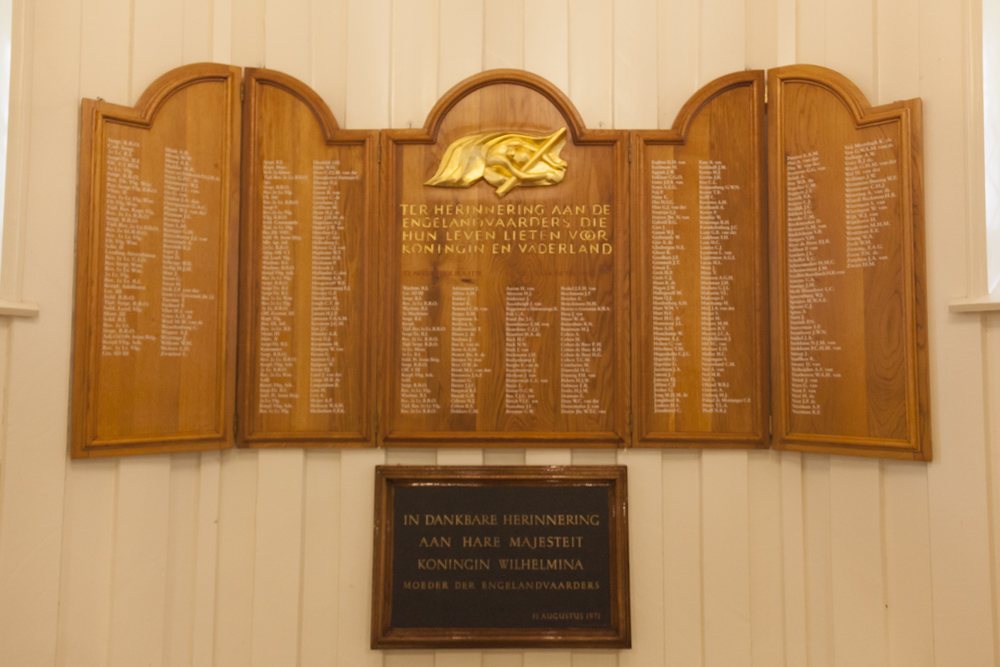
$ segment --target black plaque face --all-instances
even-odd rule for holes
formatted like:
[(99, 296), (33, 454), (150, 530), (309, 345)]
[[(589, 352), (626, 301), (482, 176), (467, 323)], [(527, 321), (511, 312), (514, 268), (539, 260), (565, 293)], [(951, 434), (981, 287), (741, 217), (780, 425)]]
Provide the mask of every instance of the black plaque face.
[(380, 467), (377, 474), (376, 557), (373, 616), (373, 647), (523, 646), (628, 646), (627, 529), (625, 523), (625, 473), (622, 467), (514, 468), (428, 468)]

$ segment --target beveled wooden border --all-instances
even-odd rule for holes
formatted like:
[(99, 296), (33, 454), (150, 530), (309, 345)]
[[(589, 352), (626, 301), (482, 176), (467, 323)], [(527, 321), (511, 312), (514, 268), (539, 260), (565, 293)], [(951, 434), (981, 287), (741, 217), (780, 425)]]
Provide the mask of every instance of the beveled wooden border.
[[(371, 639), (372, 649), (417, 648), (631, 648), (629, 579), (627, 491), (627, 468), (622, 466), (376, 466)], [(609, 564), (611, 607), (611, 627), (607, 629), (446, 628), (391, 628), (392, 589), (393, 491), (396, 486), (523, 486), (527, 484), (541, 486), (581, 486), (604, 485), (609, 487)]]
[(243, 130), (243, 160), (241, 178), (240, 300), (239, 329), (240, 338), (238, 396), (239, 416), (237, 446), (253, 448), (273, 447), (359, 447), (374, 446), (374, 382), (375, 362), (373, 335), (376, 315), (374, 305), (367, 306), (364, 320), (352, 327), (352, 335), (360, 335), (363, 352), (361, 410), (364, 414), (362, 432), (297, 432), (256, 434), (251, 431), (253, 397), (250, 368), (259, 337), (254, 336), (257, 298), (255, 279), (258, 236), (252, 230), (259, 229), (261, 213), (256, 188), (261, 176), (255, 170), (257, 163), (258, 91), (262, 85), (281, 89), (299, 100), (309, 108), (321, 129), (326, 146), (363, 146), (365, 150), (365, 217), (360, 223), (363, 241), (360, 284), (350, 286), (359, 292), (361, 304), (370, 304), (378, 274), (377, 227), (379, 175), (378, 164), (378, 130), (342, 130), (327, 105), (311, 87), (291, 76), (274, 70), (246, 68), (244, 79)]
[[(629, 191), (628, 132), (624, 130), (601, 130), (587, 129), (578, 111), (566, 95), (544, 78), (524, 70), (496, 69), (474, 75), (457, 84), (440, 98), (429, 114), (423, 128), (382, 130), (381, 135), (381, 191), (380, 229), (382, 251), (386, 260), (380, 270), (382, 307), (380, 313), (379, 332), (395, 332), (399, 317), (394, 308), (399, 280), (399, 237), (393, 231), (395, 186), (395, 147), (410, 144), (434, 144), (441, 124), (446, 114), (463, 98), (483, 87), (502, 84), (523, 86), (546, 97), (564, 117), (575, 145), (613, 145), (615, 152), (615, 204), (614, 257), (615, 284), (614, 305), (615, 385), (614, 432), (453, 432), (443, 431), (396, 434), (392, 431), (394, 398), (391, 383), (385, 382), (379, 393), (378, 446), (423, 447), (504, 447), (533, 448), (550, 447), (605, 448), (626, 447), (631, 438), (629, 420), (631, 406), (629, 370), (630, 325), (628, 288), (629, 266)], [(383, 340), (379, 352), (379, 375), (386, 379), (396, 367), (396, 340), (393, 334), (389, 340)]]
[[(871, 107), (864, 95), (847, 77), (831, 69), (810, 65), (792, 65), (768, 71), (768, 140), (771, 254), (772, 381), (773, 449), (929, 461), (932, 456), (931, 439), (923, 187), (922, 128), (921, 102), (919, 98)], [(787, 276), (782, 251), (786, 242), (783, 197), (785, 191), (784, 148), (781, 130), (786, 119), (783, 112), (783, 84), (790, 82), (809, 84), (825, 89), (838, 98), (849, 111), (857, 128), (893, 123), (900, 125), (902, 239), (904, 292), (903, 300), (906, 370), (907, 440), (791, 433), (785, 407), (789, 398), (788, 370), (782, 350), (787, 349)]]
[[(70, 451), (73, 458), (213, 450), (232, 447), (234, 438), (235, 404), (237, 289), (240, 151), (240, 67), (211, 63), (198, 63), (171, 69), (148, 86), (133, 108), (86, 98), (82, 100), (78, 224)], [(105, 173), (101, 162), (105, 122), (109, 121), (150, 130), (158, 112), (169, 98), (184, 87), (221, 80), (227, 84), (229, 133), (226, 146), (230, 159), (226, 171), (228, 195), (222, 198), (224, 219), (228, 218), (220, 243), (220, 267), (218, 310), (220, 334), (218, 341), (218, 375), (222, 380), (217, 397), (218, 427), (214, 433), (184, 434), (151, 438), (132, 438), (104, 441), (96, 441), (96, 416), (93, 412), (93, 394), (99, 381), (97, 377), (100, 323), (93, 319), (98, 311), (99, 261), (101, 250), (100, 230), (94, 228), (103, 206), (101, 174)]]
[[(634, 447), (657, 448), (768, 448), (768, 421), (770, 414), (769, 380), (767, 186), (766, 166), (767, 148), (765, 137), (765, 71), (749, 70), (723, 76), (707, 84), (688, 100), (678, 113), (671, 130), (632, 131), (630, 139), (633, 147), (630, 220), (632, 245), (631, 255), (632, 315), (632, 397), (635, 420), (632, 443)], [(754, 306), (756, 327), (753, 332), (757, 369), (754, 389), (759, 408), (754, 417), (754, 434), (657, 432), (647, 430), (647, 395), (650, 384), (643, 382), (648, 370), (643, 364), (642, 352), (653, 345), (648, 335), (650, 314), (646, 299), (652, 291), (645, 278), (649, 274), (651, 258), (648, 183), (643, 176), (647, 146), (686, 145), (692, 122), (710, 102), (729, 91), (750, 86), (755, 103), (752, 123), (757, 129), (756, 143), (757, 153), (752, 180), (759, 186), (754, 193), (754, 211), (759, 224), (753, 231), (756, 252), (747, 254), (756, 261), (755, 274)]]

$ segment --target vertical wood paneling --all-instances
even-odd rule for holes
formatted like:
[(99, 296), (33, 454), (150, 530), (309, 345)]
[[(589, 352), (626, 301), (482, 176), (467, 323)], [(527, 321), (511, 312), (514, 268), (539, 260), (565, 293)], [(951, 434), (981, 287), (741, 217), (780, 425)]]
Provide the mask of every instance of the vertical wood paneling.
[(773, 67), (778, 63), (779, 37), (780, 22), (779, 13), (779, 0), (747, 0), (746, 9), (745, 35), (746, 51), (746, 67), (753, 69), (761, 69)]
[[(886, 616), (889, 665), (893, 667), (919, 667), (932, 665), (934, 660), (930, 549), (930, 535), (926, 466), (885, 461), (882, 466), (882, 484), (884, 527), (884, 564), (887, 612)], [(900, 0), (878, 0), (876, 4), (876, 70), (877, 104), (920, 96), (919, 44), (919, 16), (910, 3)]]
[[(112, 574), (112, 590), (109, 665), (123, 667), (139, 664), (160, 665), (164, 661), (166, 626), (166, 597), (169, 533), (171, 456), (123, 458), (119, 463), (115, 526), (114, 563)], [(134, 104), (147, 86), (166, 71), (183, 63), (183, 4), (168, 5), (150, 0), (135, 0), (132, 9), (132, 60), (129, 104)]]
[(341, 453), (337, 451), (315, 450), (306, 453), (303, 530), (303, 555), (301, 596), (300, 667), (323, 667), (337, 663), (340, 553), (342, 547), (340, 539), (341, 493)]
[(525, 0), (484, 0), (483, 69), (508, 68), (522, 68), (524, 63)]
[(214, 654), (216, 667), (245, 667), (250, 664), (251, 656), (249, 637), (252, 630), (253, 596), (256, 553), (255, 546), (258, 460), (257, 453), (243, 450), (223, 452), (219, 504), (217, 594)]
[[(523, 653), (523, 667), (572, 667), (572, 653), (567, 650), (528, 650)], [(552, 465), (571, 465), (571, 450), (559, 449), (530, 449), (525, 452), (525, 465), (541, 466)]]
[(437, 94), (442, 95), (453, 86), (469, 76), (482, 71), (484, 56), (484, 4), (482, 0), (440, 0), (439, 57)]
[(658, 51), (657, 73), (658, 81), (658, 123), (660, 128), (671, 128), (680, 109), (700, 86), (699, 73), (699, 25), (701, 17), (699, 0), (659, 0), (657, 7)]
[(264, 0), (233, 0), (239, 4), (233, 6), (232, 15), (232, 63), (244, 67), (264, 67), (264, 62), (265, 24), (264, 19), (265, 5)]
[(183, 59), (184, 37), (184, 3), (166, 3), (155, 0), (133, 0), (133, 25), (131, 98), (128, 103), (133, 105), (147, 86), (165, 72), (184, 63)]
[[(363, 449), (341, 451), (340, 544), (344, 546), (341, 550), (339, 566), (337, 630), (338, 640), (338, 664), (342, 667), (379, 667), (383, 664), (382, 653), (370, 650), (370, 623), (372, 548), (372, 524), (374, 512), (374, 466), (385, 461), (385, 454), (382, 450)], [(348, 35), (345, 126), (364, 128), (388, 127), (390, 123), (389, 109), (391, 1), (386, 0), (347, 0)]]
[(802, 455), (802, 461), (804, 550), (806, 646), (809, 667), (833, 667), (833, 628), (831, 547), (830, 466), (829, 456), (815, 455)]
[(303, 452), (299, 450), (261, 451), (258, 456), (258, 478), (256, 511), (255, 558), (251, 644), (251, 666), (295, 665), (298, 659), (303, 499)]
[(217, 575), (220, 497), (221, 485), (221, 454), (217, 452), (206, 452), (201, 455), (199, 472), (197, 546), (194, 579), (194, 607), (193, 614), (194, 624), (192, 642), (192, 665), (212, 665), (214, 645), (217, 590)]
[(623, 667), (641, 667), (665, 664), (663, 542), (665, 535), (663, 520), (663, 476), (662, 465), (663, 453), (658, 450), (622, 450), (618, 457), (619, 464), (628, 465), (629, 501), (630, 585), (631, 601), (632, 649), (619, 654), (619, 664)]
[(748, 505), (748, 467), (746, 451), (704, 451), (701, 465), (702, 481), (703, 600), (705, 660), (706, 667), (731, 667), (750, 664), (751, 655)]
[(212, 59), (213, 25), (212, 21), (214, 12), (213, 0), (184, 0), (183, 19), (183, 36), (182, 59), (185, 64), (208, 61)]
[(946, 302), (955, 295), (968, 293), (964, 272), (959, 269), (966, 259), (966, 226), (947, 223), (965, 218), (966, 208), (965, 150), (963, 143), (966, 90), (963, 17), (966, 1), (955, 3), (921, 0), (918, 7), (920, 23), (920, 95), (927, 100), (924, 127), (925, 157), (925, 180), (934, 191), (926, 197), (926, 221), (930, 370), (934, 383), (931, 421), (936, 437), (934, 463), (927, 467), (929, 498), (935, 656), (939, 664), (989, 664), (993, 659), (992, 606), (989, 591), (989, 554), (985, 466), (982, 325), (979, 318), (957, 318), (947, 313)]
[(114, 503), (116, 494), (117, 460), (105, 460), (72, 465), (67, 472), (60, 579), (58, 640), (56, 655), (56, 667), (74, 667), (80, 664), (107, 665), (110, 614)]
[[(983, 342), (984, 360), (986, 364), (986, 397), (988, 467), (991, 552), (991, 586), (992, 592), (994, 637), (1000, 637), (1000, 614), (997, 609), (1000, 604), (1000, 592), (997, 585), (1000, 580), (1000, 416), (1000, 346), (1000, 314), (993, 313), (983, 316)], [(995, 642), (994, 646), (995, 662), (1000, 664), (1000, 646)]]
[[(300, 448), (258, 451), (253, 602), (250, 664), (254, 666), (293, 665), (298, 661), (301, 591), (305, 466), (305, 453)], [(285, 0), (281, 2), (264, 2), (264, 66), (285, 72), (306, 82), (310, 79), (311, 58), (309, 41), (311, 16), (309, 0)]]
[(774, 452), (750, 452), (748, 458), (749, 569), (749, 581), (752, 665), (785, 665), (784, 593), (781, 509), (781, 454)]
[(392, 18), (391, 105), (391, 128), (422, 127), (427, 114), (438, 98), (438, 0), (411, 0), (393, 5)]
[(704, 664), (704, 647), (702, 589), (702, 532), (701, 451), (674, 450), (662, 453), (662, 533), (663, 553), (662, 557), (665, 655), (664, 667), (685, 667)]
[[(295, 5), (261, 0), (182, 0), (87, 0), (83, 3), (34, 1), (35, 71), (27, 211), (25, 297), (43, 303), (43, 318), (12, 323), (0, 510), (0, 665), (276, 664), (465, 667), (657, 665), (856, 666), (981, 665), (995, 661), (997, 557), (1000, 546), (1000, 429), (988, 410), (1000, 411), (1000, 321), (947, 316), (945, 301), (964, 292), (965, 232), (965, 148), (961, 140), (965, 105), (963, 0), (548, 0), (537, 2), (434, 0), (302, 0)], [(68, 385), (72, 249), (79, 94), (131, 104), (152, 80), (175, 65), (204, 59), (274, 67), (313, 83), (344, 127), (418, 126), (441, 92), (480, 68), (523, 67), (538, 72), (569, 93), (590, 127), (666, 127), (699, 84), (726, 72), (795, 61), (825, 64), (847, 74), (874, 103), (924, 96), (935, 461), (928, 466), (792, 454), (725, 452), (621, 452), (617, 459), (629, 466), (634, 649), (620, 652), (372, 652), (368, 649), (373, 468), (378, 462), (465, 464), (608, 463), (616, 453), (584, 450), (444, 450), (237, 452), (66, 464), (64, 387)]]
[(310, 26), (312, 63), (311, 68), (311, 85), (331, 109), (340, 127), (345, 127), (347, 64), (347, 16), (348, 0), (327, 0), (323, 2), (313, 2), (311, 7), (312, 17)]
[(826, 64), (827, 53), (826, 46), (827, 33), (825, 28), (827, 0), (798, 0), (797, 4), (796, 25), (796, 57), (795, 62), (822, 65)]
[[(81, 663), (106, 665), (108, 661), (112, 586), (111, 578), (118, 460), (82, 461), (66, 465), (65, 504), (62, 529), (63, 537), (60, 578), (58, 639), (56, 665), (68, 667)], [(125, 103), (129, 97), (129, 63), (131, 29), (129, 0), (112, 0), (105, 2), (88, 2), (81, 15), (80, 68), (80, 95), (87, 97), (100, 97)]]
[(154, 666), (163, 664), (167, 574), (170, 467), (170, 456), (136, 457), (121, 460), (119, 465), (112, 580), (109, 663), (113, 667)]
[(235, 62), (232, 51), (233, 4), (233, 0), (213, 0), (212, 9), (211, 61), (227, 64)]
[(788, 667), (807, 664), (806, 593), (806, 575), (802, 454), (781, 452), (780, 481), (781, 504), (780, 511), (782, 548), (784, 621), (785, 645), (785, 663)]
[(341, 543), (350, 547), (341, 551), (340, 564), (338, 626), (338, 664), (342, 667), (379, 667), (383, 664), (381, 652), (370, 650), (370, 615), (372, 552), (372, 524), (374, 513), (374, 466), (384, 461), (383, 451), (371, 449), (343, 450), (341, 457)]
[(657, 127), (658, 94), (657, 83), (657, 69), (654, 65), (657, 61), (657, 24), (652, 18), (656, 16), (657, 0), (636, 0), (628, 3), (615, 2), (613, 19), (614, 31), (613, 41), (614, 47), (613, 74), (614, 86), (614, 127), (618, 129), (649, 129)]
[(887, 638), (889, 649), (889, 666), (894, 667), (929, 667), (934, 664), (933, 600), (931, 587), (930, 538), (928, 519), (928, 494), (926, 469), (922, 466), (897, 463), (886, 463), (883, 474), (885, 523), (885, 564), (887, 596)]
[(699, 73), (700, 85), (704, 85), (719, 76), (744, 69), (746, 62), (746, 8), (744, 3), (734, 3), (729, 0), (701, 0)]
[(195, 572), (198, 546), (199, 476), (200, 454), (189, 453), (172, 456), (170, 462), (167, 546), (166, 591), (164, 639), (164, 665), (192, 665), (195, 603)]
[(878, 461), (838, 457), (830, 462), (830, 478), (832, 602), (835, 665), (845, 667), (886, 665), (888, 655), (885, 612), (886, 604), (882, 565), (880, 474)]
[(613, 59), (613, 0), (575, 0), (569, 4), (568, 31), (569, 63), (569, 79), (567, 92), (581, 114), (587, 126), (591, 128), (610, 128), (613, 123), (612, 95), (613, 91), (612, 67)]
[(524, 68), (544, 77), (560, 89), (566, 91), (569, 85), (568, 0), (533, 0), (524, 18)]
[(390, 127), (389, 107), (390, 79), (390, 60), (391, 0), (348, 0), (347, 11), (347, 71), (345, 112), (341, 127), (352, 128), (371, 128)]
[[(750, 666), (751, 656), (749, 537), (748, 454), (744, 451), (705, 451), (701, 453), (702, 533), (702, 583), (704, 626), (704, 664), (708, 667)], [(745, 5), (719, 0), (703, 0), (700, 7), (698, 75), (701, 86), (723, 74), (743, 69), (746, 61), (746, 22)]]
[(14, 321), (9, 325), (9, 359), (5, 381), (12, 390), (6, 393), (3, 425), (4, 461), (0, 507), (0, 664), (52, 664), (55, 660), (61, 536), (66, 460), (66, 416), (69, 376), (74, 213), (80, 54), (81, 3), (41, 1), (26, 9), (34, 15), (31, 39), (35, 51), (31, 59), (29, 117), (33, 118), (25, 146), (31, 159), (25, 160), (27, 187), (23, 210), (32, 223), (23, 238), (24, 298), (45, 304), (45, 315), (29, 321)]

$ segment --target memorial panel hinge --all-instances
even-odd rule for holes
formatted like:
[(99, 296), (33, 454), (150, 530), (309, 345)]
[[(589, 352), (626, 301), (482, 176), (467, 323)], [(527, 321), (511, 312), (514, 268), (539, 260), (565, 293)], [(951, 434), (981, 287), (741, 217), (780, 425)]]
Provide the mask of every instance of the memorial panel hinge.
[(381, 166), (382, 148), (381, 143), (377, 144), (377, 163)]
[(241, 102), (245, 100), (245, 83), (241, 81), (240, 86), (240, 98)]
[(632, 146), (630, 142), (628, 145), (628, 161), (631, 165), (632, 159)]
[(773, 416), (769, 414), (769, 422), (768, 424), (769, 436), (773, 436)]

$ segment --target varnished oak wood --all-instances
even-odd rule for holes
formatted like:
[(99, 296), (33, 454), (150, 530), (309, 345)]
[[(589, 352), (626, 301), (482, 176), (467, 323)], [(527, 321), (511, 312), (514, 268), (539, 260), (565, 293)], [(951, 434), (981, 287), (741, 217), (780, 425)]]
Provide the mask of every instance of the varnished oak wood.
[[(772, 358), (774, 445), (776, 449), (922, 460), (931, 459), (922, 177), (921, 108), (919, 98), (872, 108), (857, 87), (837, 72), (816, 66), (798, 65), (769, 70), (770, 213), (772, 285)], [(796, 202), (794, 236), (788, 233), (790, 187)], [(849, 231), (846, 188), (852, 187), (855, 225)], [(799, 377), (792, 378), (793, 339), (798, 343)], [(869, 148), (850, 148), (853, 171), (849, 172), (846, 146), (869, 142)], [(847, 264), (849, 232), (853, 240), (854, 267)], [(794, 181), (789, 185), (789, 159), (796, 161)], [(793, 298), (801, 309), (792, 318)], [(801, 272), (790, 277), (792, 261)], [(791, 323), (798, 322), (798, 333), (793, 337)]]
[[(537, 76), (519, 70), (494, 70), (470, 77), (445, 94), (430, 113), (423, 128), (382, 131), (381, 267), (382, 283), (379, 432), (379, 444), (389, 446), (621, 447), (629, 441), (628, 318), (627, 133), (620, 131), (587, 129), (570, 101), (555, 87)], [(607, 230), (613, 253), (588, 263), (566, 255), (490, 254), (456, 256), (444, 254), (403, 255), (401, 204), (542, 204), (548, 216), (553, 204), (605, 204), (610, 212)], [(553, 340), (528, 343), (538, 362), (538, 378), (548, 382), (535, 384), (536, 412), (509, 415), (506, 406), (505, 297), (507, 285), (534, 288), (532, 300), (558, 308), (561, 285), (594, 286), (593, 298), (606, 310), (594, 318), (594, 328), (585, 339), (602, 345), (602, 355), (592, 363), (589, 393), (596, 396), (603, 414), (560, 414), (558, 310), (551, 323)], [(546, 136), (564, 126), (567, 130), (562, 156), (568, 164), (563, 182), (547, 187), (517, 187), (500, 200), (491, 187), (482, 181), (467, 189), (424, 187), (423, 183), (435, 173), (446, 147), (456, 139), (476, 133), (502, 131)], [(434, 326), (443, 326), (435, 356), (441, 358), (430, 394), (441, 406), (435, 415), (401, 414), (402, 285), (414, 286), (424, 285), (440, 308), (428, 318)], [(489, 309), (478, 323), (483, 366), (492, 369), (478, 380), (474, 414), (449, 414), (449, 335), (445, 302), (456, 285), (473, 285), (478, 288), (476, 306)]]
[[(768, 384), (767, 259), (764, 88), (763, 70), (732, 73), (707, 84), (684, 105), (669, 131), (632, 131), (631, 222), (632, 256), (632, 391), (635, 422), (632, 444), (638, 447), (768, 447)], [(704, 168), (706, 188), (699, 182)], [(654, 160), (658, 182), (654, 183)]]
[[(240, 69), (205, 62), (171, 70), (148, 87), (134, 108), (85, 99), (82, 104), (79, 214), (75, 316), (71, 453), (73, 458), (216, 449), (232, 447), (235, 395), (237, 225), (239, 205)], [(173, 153), (170, 195), (172, 230), (167, 244), (176, 255), (163, 280), (165, 182), (167, 148), (183, 152)], [(161, 309), (165, 281), (173, 291), (173, 308)], [(176, 320), (160, 326), (167, 309)], [(108, 161), (116, 165), (109, 180)], [(109, 275), (117, 270), (116, 281), (108, 282)]]
[[(377, 267), (375, 219), (378, 205), (377, 131), (341, 130), (328, 107), (309, 86), (280, 71), (246, 69), (244, 105), (239, 398), (239, 447), (346, 447), (374, 445), (374, 292)], [(287, 384), (278, 397), (263, 395)]]
[[(619, 466), (377, 466), (375, 472), (375, 511), (371, 638), (373, 648), (631, 648), (631, 636), (628, 531), (627, 468)], [(395, 489), (403, 486), (474, 486), (490, 488), (509, 486), (569, 487), (574, 486), (605, 486), (608, 490), (608, 534), (611, 617), (607, 628), (398, 628), (392, 626), (392, 592)]]

